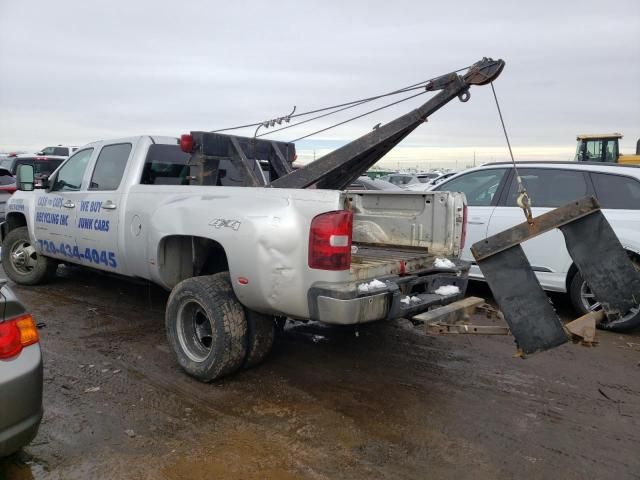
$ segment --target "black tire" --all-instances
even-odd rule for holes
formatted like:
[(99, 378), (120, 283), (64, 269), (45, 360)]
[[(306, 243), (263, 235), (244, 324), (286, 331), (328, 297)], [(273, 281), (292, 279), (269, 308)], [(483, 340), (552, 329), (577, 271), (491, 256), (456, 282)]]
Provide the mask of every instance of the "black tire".
[(1, 256), (4, 270), (8, 277), (17, 284), (24, 285), (35, 285), (45, 283), (51, 280), (55, 275), (57, 268), (57, 261), (48, 257), (38, 254), (32, 244), (27, 227), (19, 227), (10, 231), (5, 238), (2, 244), (2, 252)]
[(587, 314), (590, 310), (585, 302), (585, 300), (582, 295), (584, 289), (588, 289), (580, 273), (581, 272), (576, 272), (573, 277), (570, 283), (569, 288), (569, 294), (570, 300), (574, 309), (581, 315)]
[[(585, 298), (585, 294), (590, 294), (590, 290), (581, 276), (580, 272), (576, 272), (571, 281), (569, 288), (569, 294), (572, 305), (577, 312), (581, 315), (588, 313), (591, 309), (589, 304), (589, 299)], [(640, 312), (632, 318), (625, 319), (624, 323), (615, 324), (599, 323), (595, 327), (604, 330), (609, 330), (619, 332), (629, 331), (636, 328), (640, 323)], [(632, 258), (635, 267), (640, 271), (640, 263), (636, 258)], [(599, 304), (595, 309), (600, 309)], [(596, 302), (595, 297), (592, 302)]]
[(247, 355), (244, 362), (244, 368), (250, 368), (256, 366), (262, 363), (271, 350), (274, 342), (275, 334), (275, 322), (273, 317), (246, 309), (245, 311), (247, 320), (248, 332)]
[(180, 282), (172, 291), (167, 304), (165, 318), (166, 330), (168, 341), (176, 354), (179, 365), (190, 375), (204, 382), (209, 382), (233, 373), (241, 368), (246, 357), (247, 343), (247, 325), (244, 308), (237, 299), (232, 288), (228, 272), (222, 272), (215, 275), (195, 277)]

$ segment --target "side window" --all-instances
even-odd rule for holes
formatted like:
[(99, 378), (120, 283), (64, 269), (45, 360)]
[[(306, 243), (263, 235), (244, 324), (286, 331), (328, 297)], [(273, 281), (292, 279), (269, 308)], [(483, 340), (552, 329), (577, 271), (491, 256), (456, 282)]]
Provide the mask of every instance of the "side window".
[[(589, 194), (588, 184), (584, 172), (557, 169), (529, 168), (519, 168), (518, 171), (530, 198), (532, 207), (558, 207), (583, 197)], [(514, 175), (511, 182), (505, 206), (517, 206), (518, 186)]]
[(103, 147), (98, 156), (89, 187), (89, 190), (117, 190), (120, 184), (132, 147), (130, 143), (109, 145)]
[(180, 150), (179, 146), (175, 145), (154, 144), (150, 145), (145, 163), (140, 184), (155, 185), (189, 185), (189, 175), (190, 169), (187, 163), (191, 155), (185, 153)]
[(58, 172), (55, 178), (51, 191), (76, 191), (80, 189), (85, 171), (93, 152), (93, 148), (89, 148), (78, 152), (68, 159), (67, 161)]
[(503, 178), (508, 169), (500, 168), (502, 169), (489, 169), (472, 172), (443, 183), (433, 190), (444, 191), (450, 191), (461, 192), (465, 194), (469, 206), (490, 206), (494, 197)]
[(592, 178), (596, 192), (596, 196), (603, 209), (640, 209), (640, 182), (636, 179), (617, 175), (598, 173), (591, 173)]

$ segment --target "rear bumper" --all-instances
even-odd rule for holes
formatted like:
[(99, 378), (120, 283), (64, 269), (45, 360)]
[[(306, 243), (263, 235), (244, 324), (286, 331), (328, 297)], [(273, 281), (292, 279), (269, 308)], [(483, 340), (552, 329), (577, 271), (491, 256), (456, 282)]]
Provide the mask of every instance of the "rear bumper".
[[(329, 324), (346, 325), (360, 324), (380, 320), (414, 316), (436, 306), (449, 304), (464, 297), (468, 281), (469, 263), (459, 261), (454, 269), (428, 269), (408, 275), (379, 278), (386, 286), (367, 292), (360, 292), (357, 286), (368, 281), (350, 282), (341, 285), (317, 283), (308, 291), (308, 300), (311, 319)], [(444, 285), (456, 285), (461, 292), (451, 295), (440, 295), (433, 292)], [(407, 302), (407, 297), (415, 299)]]
[(19, 450), (30, 443), (37, 435), (44, 411), (41, 407), (40, 410), (29, 417), (8, 428), (0, 433), (0, 457), (7, 456)]
[(42, 358), (39, 345), (32, 345), (24, 349), (19, 355), (12, 359), (0, 361), (0, 456), (5, 456), (11, 454), (30, 442), (36, 436), (42, 417), (42, 397), (43, 379)]

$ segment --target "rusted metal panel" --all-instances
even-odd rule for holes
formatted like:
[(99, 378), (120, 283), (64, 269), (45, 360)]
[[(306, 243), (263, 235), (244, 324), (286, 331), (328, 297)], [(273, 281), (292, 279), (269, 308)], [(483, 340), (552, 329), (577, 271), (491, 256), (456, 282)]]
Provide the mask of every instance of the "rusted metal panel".
[(614, 232), (601, 211), (597, 201), (591, 197), (586, 197), (534, 218), (532, 224), (525, 222), (474, 244), (471, 250), (501, 309), (523, 353), (533, 353), (564, 343), (567, 339), (558, 317), (541, 287), (520, 245), (524, 241), (556, 228), (562, 231), (568, 251), (579, 271), (602, 305), (605, 318), (599, 325), (611, 328), (633, 327), (640, 322), (640, 273), (636, 271)]
[(581, 274), (602, 306), (606, 317), (599, 325), (606, 327), (630, 328), (638, 325), (640, 318), (638, 311), (640, 304), (640, 273), (634, 267), (612, 228), (600, 210), (561, 226), (560, 229), (564, 235), (568, 251)]
[(581, 199), (550, 211), (535, 218), (533, 223), (524, 222), (474, 244), (471, 248), (472, 253), (475, 259), (480, 260), (516, 245), (568, 223), (599, 210), (600, 206), (594, 197), (585, 197)]
[(477, 262), (499, 306), (522, 353), (531, 354), (558, 346), (569, 340), (558, 316), (538, 281), (520, 245), (517, 244), (506, 249), (500, 249), (492, 256), (489, 252)]

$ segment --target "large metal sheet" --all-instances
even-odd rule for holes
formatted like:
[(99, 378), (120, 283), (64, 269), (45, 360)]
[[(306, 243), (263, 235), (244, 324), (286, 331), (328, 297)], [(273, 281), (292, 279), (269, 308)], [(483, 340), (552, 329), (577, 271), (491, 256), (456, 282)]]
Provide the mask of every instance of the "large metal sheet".
[(516, 244), (494, 255), (488, 255), (477, 262), (507, 322), (521, 352), (525, 354), (531, 354), (558, 346), (568, 341), (568, 337), (553, 307), (538, 281), (520, 245)]
[(594, 197), (586, 197), (550, 211), (534, 218), (532, 223), (524, 222), (494, 235), (472, 245), (471, 250), (476, 260), (492, 255), (518, 244), (581, 218), (599, 210), (600, 206)]
[[(528, 346), (522, 350), (532, 349), (545, 350), (561, 339), (558, 332), (559, 320), (537, 280), (520, 246), (522, 242), (556, 228), (563, 232), (567, 249), (583, 278), (591, 288), (603, 308), (606, 318), (601, 324), (605, 328), (631, 328), (640, 322), (640, 274), (636, 271), (612, 228), (600, 210), (598, 202), (593, 197), (586, 197), (553, 210), (533, 219), (531, 224), (525, 222), (474, 244), (471, 250), (508, 321), (522, 324), (520, 329), (511, 328), (519, 344)], [(540, 332), (533, 327), (532, 322), (542, 324)], [(526, 322), (522, 317), (530, 317)]]
[(640, 272), (636, 271), (612, 228), (600, 210), (559, 227), (564, 235), (568, 251), (581, 274), (602, 306), (607, 318), (607, 322), (616, 322), (640, 305)]

